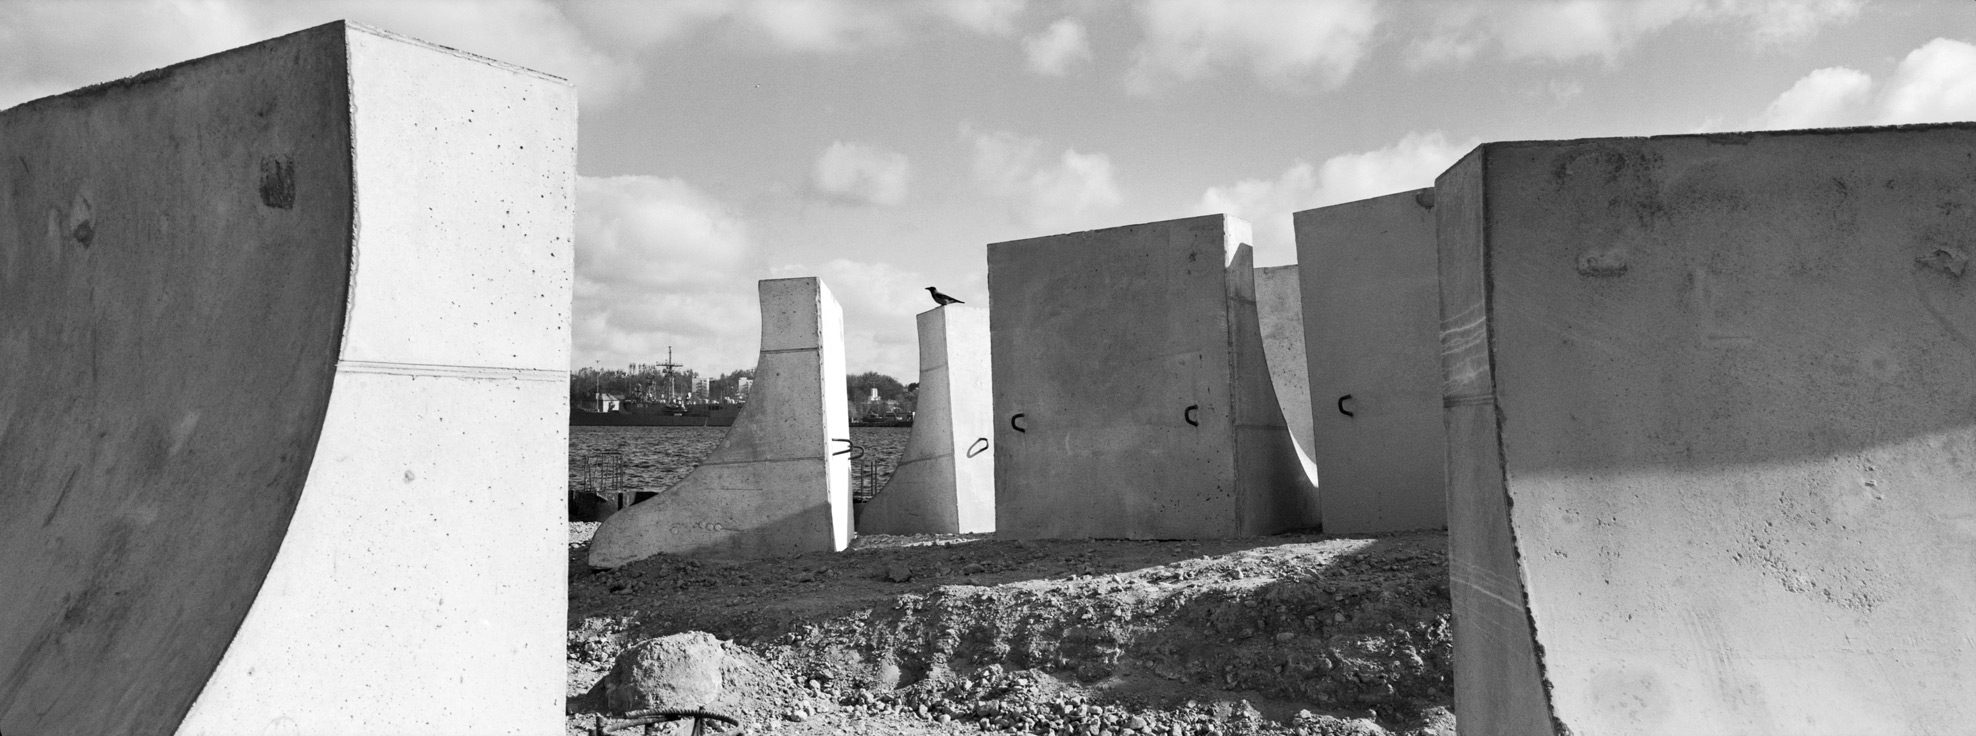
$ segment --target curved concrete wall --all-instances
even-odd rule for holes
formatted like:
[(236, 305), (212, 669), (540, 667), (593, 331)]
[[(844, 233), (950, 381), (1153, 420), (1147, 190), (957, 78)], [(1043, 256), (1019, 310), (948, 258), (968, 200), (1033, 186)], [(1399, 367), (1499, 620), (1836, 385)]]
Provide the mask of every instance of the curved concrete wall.
[(1461, 508), (1452, 540), (1460, 717), (1464, 732), (1611, 734), (1940, 734), (1966, 731), (1976, 714), (1976, 475), (1976, 297), (1965, 267), (1976, 222), (1976, 125), (1485, 145), (1441, 177), (1439, 214), (1453, 502)]
[(950, 304), (917, 315), (920, 369), (917, 407), (911, 432), (897, 468), (883, 489), (860, 511), (857, 524), (861, 532), (885, 534), (978, 533), (994, 531), (994, 455), (991, 444), (993, 422), (988, 309)]
[(1255, 269), (1255, 284), (1258, 318), (1265, 355), (1273, 387), (1300, 464), (1312, 486), (1319, 485), (1318, 472), (1312, 454), (1312, 419), (1305, 340), (1304, 313), (1298, 266), (1288, 265)]
[(1299, 262), (1308, 268), (1301, 280), (1310, 381), (1307, 410), (1313, 424), (1315, 461), (1324, 481), (1319, 503), (1326, 533), (1356, 533), (1444, 527), (1447, 523), (1442, 458), (1444, 451), (1438, 333), (1439, 309), (1433, 189), (1423, 189), (1294, 213)]
[[(565, 83), (362, 29), (333, 24), (104, 86), (31, 103), (0, 114), (0, 149), (8, 163), (0, 198), (0, 560), (0, 730), (10, 734), (199, 733), (553, 732), (560, 722), (563, 543), (556, 519), (562, 468), (574, 93)], [(468, 106), (508, 125), (473, 140), (455, 137)], [(433, 268), (462, 268), (438, 279), (391, 264), (392, 253), (426, 259)], [(417, 322), (417, 311), (444, 308), (480, 319)], [(426, 346), (414, 355), (369, 347), (368, 337)], [(415, 81), (433, 87), (412, 98), (390, 90)]]
[(1248, 223), (1216, 215), (989, 245), (998, 533), (1020, 537), (1202, 538), (1252, 535), (1316, 525), (1315, 491), (1304, 477), (1270, 382), (1257, 322)]
[(848, 455), (838, 453), (848, 447), (849, 430), (842, 337), (841, 309), (825, 285), (817, 278), (790, 278), (759, 281), (762, 310), (762, 343), (750, 401), (718, 448), (674, 488), (616, 513), (599, 526), (588, 560), (594, 567), (616, 567), (660, 553), (726, 557), (754, 557), (843, 550), (850, 542), (852, 527)]

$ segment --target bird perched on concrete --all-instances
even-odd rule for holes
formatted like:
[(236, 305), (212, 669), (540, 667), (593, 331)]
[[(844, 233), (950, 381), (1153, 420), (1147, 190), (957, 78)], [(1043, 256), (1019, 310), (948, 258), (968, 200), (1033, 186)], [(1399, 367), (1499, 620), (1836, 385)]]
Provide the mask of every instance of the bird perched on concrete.
[(963, 301), (944, 294), (938, 291), (936, 287), (930, 286), (925, 288), (930, 292), (932, 298), (938, 305), (943, 306), (951, 304), (964, 303)]

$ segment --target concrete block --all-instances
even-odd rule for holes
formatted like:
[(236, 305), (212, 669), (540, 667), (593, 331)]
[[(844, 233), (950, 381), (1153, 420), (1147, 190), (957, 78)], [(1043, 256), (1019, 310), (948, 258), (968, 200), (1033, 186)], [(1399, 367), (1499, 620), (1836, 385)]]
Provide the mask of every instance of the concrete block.
[(1255, 274), (1258, 319), (1265, 356), (1276, 397), (1292, 439), (1299, 463), (1310, 483), (1317, 487), (1319, 480), (1312, 454), (1312, 424), (1301, 288), (1298, 267), (1294, 265), (1257, 268)]
[(852, 526), (848, 449), (849, 433), (841, 307), (819, 278), (762, 279), (758, 285), (762, 311), (761, 347), (750, 400), (719, 447), (674, 488), (617, 512), (604, 522), (594, 536), (588, 560), (593, 567), (613, 568), (660, 553), (733, 558), (780, 556), (815, 551), (841, 551), (851, 542)]
[(337, 23), (0, 112), (0, 412), (0, 637), (0, 733), (549, 733), (561, 730), (566, 530), (562, 526), (576, 97), (565, 81), (362, 27)]
[(1976, 704), (1976, 448), (1976, 287), (1964, 269), (1976, 227), (1976, 126), (1962, 125), (1483, 145), (1437, 182), (1459, 715), (1464, 733), (1687, 734), (1925, 734), (1967, 731)]
[(1324, 481), (1319, 500), (1324, 529), (1329, 533), (1358, 533), (1444, 527), (1447, 521), (1442, 460), (1446, 442), (1442, 421), (1438, 290), (1432, 189), (1423, 189), (1294, 213), (1299, 263), (1305, 267), (1302, 283), (1315, 461)]
[(1215, 215), (994, 244), (988, 250), (996, 438), (997, 531), (1015, 537), (1208, 538), (1253, 535), (1316, 525), (1315, 493), (1302, 472), (1271, 385), (1257, 322), (1248, 223)]
[(950, 304), (917, 315), (920, 371), (917, 407), (911, 432), (894, 474), (880, 492), (864, 505), (857, 522), (860, 532), (884, 534), (979, 533), (995, 531), (992, 382), (988, 308)]

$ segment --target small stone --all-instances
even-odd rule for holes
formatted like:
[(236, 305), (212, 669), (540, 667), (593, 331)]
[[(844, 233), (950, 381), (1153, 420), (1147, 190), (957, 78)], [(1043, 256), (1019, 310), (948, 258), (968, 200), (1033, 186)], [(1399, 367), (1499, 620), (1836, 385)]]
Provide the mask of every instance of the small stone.
[(887, 565), (885, 576), (886, 580), (896, 583), (900, 583), (909, 582), (912, 578), (912, 571), (904, 564), (895, 562)]
[(1291, 632), (1280, 632), (1274, 637), (1277, 642), (1289, 642), (1295, 638), (1295, 634)]
[(1148, 725), (1147, 721), (1142, 717), (1138, 716), (1134, 716), (1126, 721), (1126, 727), (1135, 730), (1143, 730), (1147, 729)]
[(792, 722), (804, 722), (808, 716), (800, 711), (791, 711), (783, 713), (782, 719)]

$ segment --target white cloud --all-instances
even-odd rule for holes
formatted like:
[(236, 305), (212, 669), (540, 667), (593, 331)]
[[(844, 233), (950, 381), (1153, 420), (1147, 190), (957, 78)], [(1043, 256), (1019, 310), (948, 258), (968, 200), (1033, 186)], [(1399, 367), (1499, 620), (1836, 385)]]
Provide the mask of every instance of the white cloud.
[(1036, 73), (1049, 76), (1065, 76), (1073, 63), (1092, 61), (1093, 55), (1083, 25), (1073, 18), (1065, 18), (1057, 21), (1041, 32), (1025, 39), (1023, 43), (1029, 69)]
[(1897, 67), (1882, 98), (1876, 123), (1920, 123), (1976, 120), (1976, 46), (1960, 41), (1938, 38), (1911, 52)]
[(1390, 147), (1335, 156), (1315, 167), (1300, 159), (1275, 180), (1250, 179), (1223, 187), (1211, 187), (1202, 196), (1200, 206), (1207, 211), (1228, 213), (1250, 221), (1254, 225), (1257, 262), (1295, 262), (1295, 247), (1291, 213), (1307, 209), (1432, 186), (1435, 178), (1480, 141), (1450, 143), (1443, 132), (1410, 133)]
[(896, 18), (877, 6), (845, 0), (755, 0), (744, 7), (743, 15), (782, 50), (800, 52), (840, 52), (896, 42), (903, 33)]
[(963, 27), (985, 35), (1005, 36), (1013, 34), (1016, 29), (1016, 20), (1026, 8), (1028, 0), (939, 0), (932, 7), (953, 22)]
[(1311, 77), (1328, 87), (1336, 87), (1348, 77), (1364, 54), (1380, 18), (1374, 0), (1151, 0), (1135, 5), (1145, 37), (1127, 74), (1128, 89), (1136, 93), (1155, 93), (1177, 82), (1202, 79), (1223, 67), (1246, 67), (1260, 80), (1279, 87), (1300, 88)]
[(961, 135), (973, 145), (972, 171), (975, 178), (989, 194), (1008, 201), (1016, 222), (1033, 227), (1061, 226), (1094, 210), (1118, 205), (1122, 199), (1114, 180), (1109, 158), (1102, 153), (1082, 154), (1069, 148), (1054, 157), (1046, 154), (1044, 141), (1005, 132), (975, 132), (964, 126)]
[(648, 176), (579, 177), (575, 227), (576, 285), (572, 366), (616, 366), (634, 362), (653, 362), (670, 345), (679, 348), (678, 359), (703, 373), (752, 366), (758, 344), (759, 316), (755, 283), (760, 271), (748, 226), (734, 211), (682, 181)]
[(1873, 83), (1870, 75), (1850, 68), (1831, 67), (1814, 71), (1797, 82), (1769, 105), (1752, 126), (1759, 129), (1785, 129), (1852, 125), (1862, 123), (1861, 114), (1869, 102)]
[(847, 203), (886, 206), (895, 206), (904, 202), (911, 170), (908, 159), (904, 154), (864, 144), (839, 141), (833, 143), (819, 156), (812, 170), (812, 188), (830, 198)]
[(1429, 31), (1409, 43), (1406, 60), (1415, 68), (1465, 62), (1492, 45), (1507, 59), (1563, 62), (1587, 57), (1612, 61), (1643, 40), (1680, 22), (1739, 25), (1757, 45), (1775, 45), (1804, 40), (1825, 28), (1854, 18), (1865, 0), (1535, 0), (1523, 2), (1454, 7), (1439, 3), (1404, 6), (1431, 16), (1419, 19)]
[(1772, 129), (1976, 121), (1976, 46), (1965, 42), (1938, 38), (1908, 53), (1884, 83), (1876, 82), (1868, 73), (1844, 67), (1817, 69), (1797, 81), (1748, 124), (1751, 129)]

